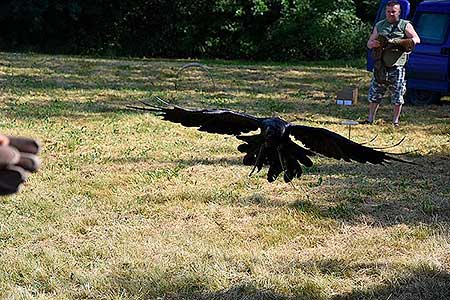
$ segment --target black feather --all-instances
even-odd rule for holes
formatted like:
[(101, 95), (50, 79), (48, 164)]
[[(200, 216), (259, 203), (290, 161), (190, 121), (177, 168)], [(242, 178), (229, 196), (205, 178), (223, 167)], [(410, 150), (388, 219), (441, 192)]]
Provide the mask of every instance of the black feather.
[[(340, 135), (325, 129), (291, 124), (277, 117), (273, 118), (260, 118), (245, 114), (223, 109), (212, 109), (192, 110), (173, 105), (159, 98), (157, 99), (165, 106), (159, 107), (142, 101), (145, 107), (133, 106), (127, 106), (132, 109), (147, 111), (160, 116), (165, 120), (189, 127), (196, 127), (201, 131), (212, 133), (235, 135), (238, 139), (244, 142), (238, 146), (237, 150), (244, 154), (243, 165), (253, 166), (251, 174), (257, 169), (258, 173), (264, 166), (268, 166), (267, 180), (272, 183), (282, 172), (285, 183), (301, 176), (303, 172), (301, 165), (310, 167), (314, 164), (310, 158), (317, 153), (337, 160), (352, 161), (363, 163), (382, 164), (389, 161), (395, 161), (413, 164), (415, 163), (395, 157), (391, 154), (356, 143)], [(252, 135), (241, 135), (258, 129), (259, 133)], [(291, 136), (302, 143), (305, 148), (291, 140)]]

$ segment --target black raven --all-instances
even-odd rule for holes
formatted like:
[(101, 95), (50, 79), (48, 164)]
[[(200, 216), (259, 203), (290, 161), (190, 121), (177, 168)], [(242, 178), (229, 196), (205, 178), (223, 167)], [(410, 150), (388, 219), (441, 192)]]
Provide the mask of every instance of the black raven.
[[(198, 127), (198, 130), (213, 133), (234, 135), (244, 143), (237, 148), (241, 153), (245, 153), (243, 160), (243, 165), (254, 166), (250, 175), (256, 170), (260, 171), (265, 164), (269, 167), (267, 178), (268, 182), (273, 182), (284, 171), (284, 182), (290, 182), (293, 178), (301, 176), (302, 172), (301, 164), (310, 168), (313, 164), (310, 157), (317, 153), (334, 159), (348, 161), (356, 161), (362, 163), (382, 164), (388, 161), (410, 162), (395, 157), (388, 153), (359, 144), (326, 129), (292, 124), (278, 117), (270, 118), (261, 118), (246, 114), (224, 109), (206, 109), (192, 110), (173, 105), (159, 98), (157, 99), (165, 105), (164, 107), (154, 106), (141, 101), (145, 106), (126, 106), (130, 108), (152, 112), (163, 117), (163, 119), (189, 127)], [(249, 135), (241, 135), (260, 129), (259, 134)], [(303, 147), (292, 141), (291, 136), (302, 143)]]

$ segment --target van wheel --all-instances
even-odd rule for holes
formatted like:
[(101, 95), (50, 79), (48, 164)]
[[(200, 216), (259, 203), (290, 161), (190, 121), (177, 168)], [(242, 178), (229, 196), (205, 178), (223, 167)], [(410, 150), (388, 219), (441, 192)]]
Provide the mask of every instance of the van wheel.
[(407, 103), (409, 103), (416, 106), (421, 106), (434, 104), (438, 104), (440, 103), (441, 95), (440, 93), (431, 91), (415, 89), (408, 89), (407, 92), (405, 99), (406, 98)]

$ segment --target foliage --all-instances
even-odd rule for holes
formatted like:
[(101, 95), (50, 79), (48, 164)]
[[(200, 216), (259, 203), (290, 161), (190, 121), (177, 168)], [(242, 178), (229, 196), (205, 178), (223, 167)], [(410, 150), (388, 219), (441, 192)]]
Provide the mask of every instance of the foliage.
[(356, 13), (357, 17), (361, 19), (364, 22), (369, 23), (373, 25), (376, 15), (380, 2), (380, 0), (354, 0), (354, 4), (356, 9)]
[[(361, 55), (365, 50), (363, 39), (367, 38), (369, 29), (357, 16), (353, 0), (326, 1), (322, 0), (201, 0), (197, 1), (179, 0), (175, 1), (163, 0), (95, 0), (91, 1), (53, 0), (38, 1), (17, 0), (0, 3), (0, 47), (4, 50), (23, 50), (42, 51), (52, 53), (83, 53), (103, 55), (181, 57), (206, 57), (284, 60), (289, 59), (314, 59), (338, 58)], [(372, 2), (367, 0), (356, 7), (365, 11)]]

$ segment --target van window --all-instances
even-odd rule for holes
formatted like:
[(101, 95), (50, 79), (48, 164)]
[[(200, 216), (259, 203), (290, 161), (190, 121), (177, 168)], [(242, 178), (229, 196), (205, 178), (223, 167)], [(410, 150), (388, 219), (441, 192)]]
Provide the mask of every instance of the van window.
[(440, 44), (444, 43), (446, 38), (450, 20), (450, 15), (444, 14), (425, 13), (421, 13), (417, 19), (417, 23), (416, 30), (420, 38), (422, 43), (436, 44)]

